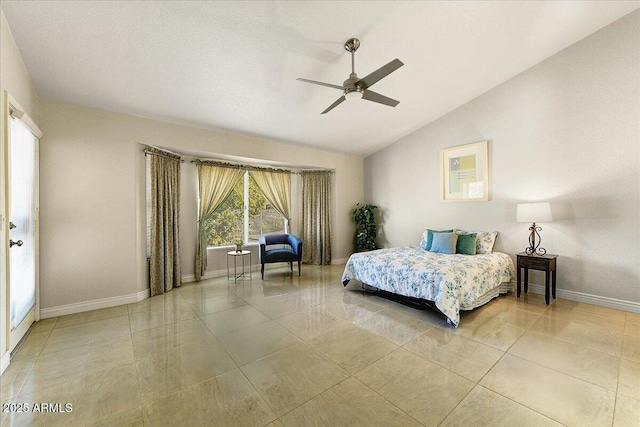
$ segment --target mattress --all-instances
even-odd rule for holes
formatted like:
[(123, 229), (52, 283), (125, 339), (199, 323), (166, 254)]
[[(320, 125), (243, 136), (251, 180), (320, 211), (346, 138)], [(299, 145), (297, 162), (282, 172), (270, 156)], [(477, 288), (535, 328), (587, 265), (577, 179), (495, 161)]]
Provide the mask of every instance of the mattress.
[(446, 316), (455, 328), (460, 324), (460, 310), (470, 310), (484, 304), (501, 293), (505, 293), (510, 289), (515, 270), (513, 261), (507, 254), (496, 252), (489, 254), (468, 255), (458, 254), (442, 254), (427, 251), (418, 246), (408, 246), (352, 254), (348, 261), (341, 280), (345, 286), (353, 279), (373, 287), (400, 295), (433, 301), (438, 309)]

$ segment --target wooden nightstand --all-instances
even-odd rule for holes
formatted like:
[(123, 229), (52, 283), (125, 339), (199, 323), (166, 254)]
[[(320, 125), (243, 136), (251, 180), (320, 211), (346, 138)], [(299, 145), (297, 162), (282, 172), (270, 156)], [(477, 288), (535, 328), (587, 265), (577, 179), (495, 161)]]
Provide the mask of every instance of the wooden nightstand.
[(548, 254), (544, 255), (529, 255), (525, 253), (520, 253), (516, 255), (517, 257), (517, 296), (519, 299), (521, 292), (521, 269), (524, 269), (524, 292), (528, 293), (528, 270), (531, 269), (545, 271), (545, 301), (547, 305), (549, 304), (550, 282), (550, 277), (551, 275), (552, 287), (551, 285), (553, 299), (556, 299), (556, 260), (559, 255), (552, 255)]

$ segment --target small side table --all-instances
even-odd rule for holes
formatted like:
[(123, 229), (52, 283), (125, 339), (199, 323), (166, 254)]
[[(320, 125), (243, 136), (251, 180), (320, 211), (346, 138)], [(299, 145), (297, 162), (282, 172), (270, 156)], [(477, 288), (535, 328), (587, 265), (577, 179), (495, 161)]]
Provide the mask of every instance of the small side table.
[(556, 260), (559, 255), (544, 254), (546, 255), (529, 255), (525, 253), (520, 253), (516, 255), (517, 257), (517, 296), (519, 299), (521, 292), (521, 269), (524, 269), (524, 292), (528, 293), (528, 270), (531, 269), (545, 271), (545, 301), (547, 305), (549, 304), (550, 284), (550, 275), (552, 284), (551, 288), (553, 300), (556, 298)]
[[(243, 250), (241, 251), (229, 251), (227, 254), (227, 270), (228, 280), (230, 280), (230, 258), (234, 259), (233, 260), (234, 272), (234, 283), (238, 281), (236, 280), (241, 277), (245, 277), (245, 256), (248, 255), (249, 257), (249, 278), (252, 278), (251, 272), (252, 258), (251, 251), (247, 250)], [(238, 274), (237, 269), (238, 265), (237, 264), (238, 257), (240, 257), (242, 261), (242, 269), (240, 274)]]

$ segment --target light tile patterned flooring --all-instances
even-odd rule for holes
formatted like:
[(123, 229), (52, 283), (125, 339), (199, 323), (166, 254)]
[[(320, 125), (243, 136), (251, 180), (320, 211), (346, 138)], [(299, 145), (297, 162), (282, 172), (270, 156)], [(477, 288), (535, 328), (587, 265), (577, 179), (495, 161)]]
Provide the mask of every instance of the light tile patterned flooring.
[(640, 315), (558, 299), (546, 307), (542, 296), (529, 294), (519, 300), (511, 293), (463, 315), (459, 329), (450, 328), (436, 312), (416, 310), (362, 291), (356, 282), (344, 289), (340, 283), (342, 266), (319, 267), (303, 266), (303, 276), (291, 275), (286, 267), (268, 270), (264, 282), (255, 273), (251, 281), (228, 282), (225, 278), (187, 284), (166, 294), (129, 305), (43, 320), (36, 324), (0, 379), (2, 404), (71, 403), (71, 413), (1, 413), (2, 425), (87, 425), (132, 426), (140, 425), (325, 426), (452, 426), (503, 425), (534, 426), (557, 425), (640, 426)]

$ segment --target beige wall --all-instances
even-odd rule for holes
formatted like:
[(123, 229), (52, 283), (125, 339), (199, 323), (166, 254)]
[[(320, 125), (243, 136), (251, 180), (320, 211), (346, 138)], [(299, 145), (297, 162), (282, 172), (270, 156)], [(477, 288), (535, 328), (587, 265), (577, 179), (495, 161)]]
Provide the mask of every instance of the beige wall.
[(4, 12), (1, 12), (0, 25), (0, 52), (2, 61), (0, 63), (0, 81), (3, 90), (8, 91), (24, 110), (34, 121), (38, 122), (38, 97), (22, 59), (21, 55), (16, 45), (5, 17)]
[[(204, 152), (335, 169), (335, 201), (333, 258), (345, 260), (351, 253), (353, 230), (350, 213), (354, 205), (364, 198), (363, 161), (360, 157), (338, 154), (270, 140), (184, 126), (43, 99), (40, 103), (40, 127), (44, 134), (41, 143), (41, 307), (45, 309), (70, 304), (134, 294), (146, 288), (146, 271), (144, 225), (144, 166), (143, 145), (148, 144), (185, 152)], [(193, 259), (195, 252), (196, 189), (195, 166), (187, 161), (182, 165), (181, 246), (183, 276), (193, 275)], [(211, 252), (209, 270), (225, 269), (224, 256)]]
[[(38, 122), (38, 98), (4, 15), (0, 8), (0, 97), (4, 98), (3, 92), (7, 91), (20, 105), (24, 110), (34, 121)], [(0, 174), (2, 185), (0, 185), (0, 214), (5, 222), (0, 225), (0, 264), (2, 268), (2, 274), (0, 274), (0, 357), (5, 359), (7, 348), (6, 339), (7, 315), (5, 266), (6, 262), (6, 244), (7, 240), (6, 233), (7, 215), (5, 203), (6, 197), (6, 191), (5, 184), (6, 180), (5, 159), (6, 154), (5, 111), (4, 100), (0, 104)]]
[[(514, 222), (517, 202), (549, 200), (556, 221), (542, 225), (542, 244), (551, 253), (558, 254), (558, 287), (571, 292), (633, 302), (637, 310), (640, 300), (640, 120), (640, 11), (636, 11), (541, 63), (381, 151), (365, 159), (365, 200), (381, 207), (383, 215), (383, 244), (387, 246), (417, 244), (424, 228), (457, 228), (500, 231), (496, 249), (514, 255), (527, 247), (528, 225)], [(489, 139), (490, 202), (442, 203), (439, 194), (440, 178), (439, 153), (440, 149)], [(538, 274), (535, 281), (543, 284)]]

